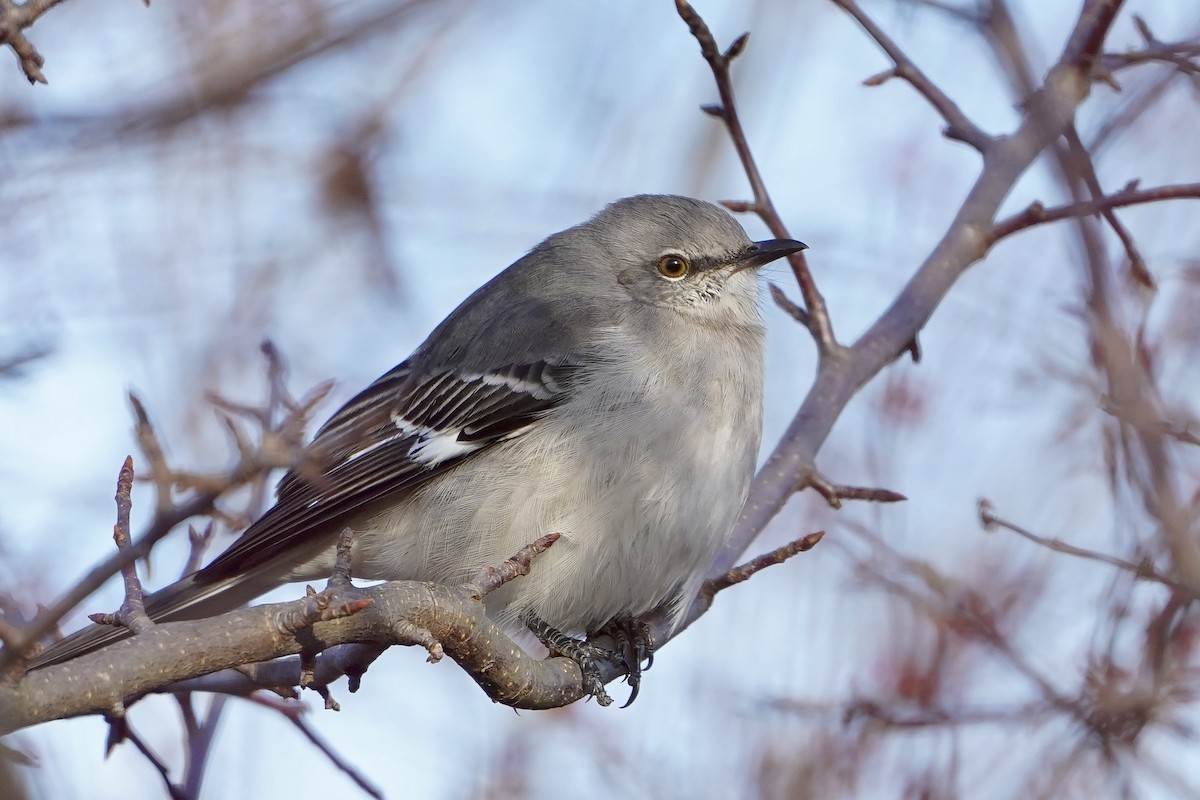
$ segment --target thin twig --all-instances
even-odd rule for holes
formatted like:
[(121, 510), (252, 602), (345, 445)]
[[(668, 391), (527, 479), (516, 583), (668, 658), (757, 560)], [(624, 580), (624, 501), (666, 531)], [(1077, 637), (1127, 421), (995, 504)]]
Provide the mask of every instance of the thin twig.
[(847, 13), (870, 35), (893, 62), (894, 68), (863, 81), (868, 86), (878, 85), (893, 77), (906, 81), (931, 104), (947, 124), (942, 133), (948, 138), (967, 144), (982, 154), (986, 153), (994, 139), (971, 120), (952, 99), (942, 91), (866, 13), (852, 0), (831, 0)]
[(133, 730), (126, 719), (122, 718), (118, 720), (111, 720), (109, 724), (120, 728), (119, 738), (130, 741), (151, 764), (160, 775), (170, 797), (174, 800), (195, 800), (195, 796), (189, 794), (181, 787), (172, 781), (168, 767), (157, 755)]
[(743, 564), (734, 567), (725, 572), (722, 576), (706, 581), (701, 591), (712, 596), (725, 589), (747, 580), (759, 571), (773, 565), (780, 564), (798, 554), (810, 550), (818, 544), (825, 535), (825, 531), (817, 531), (803, 536), (758, 556)]
[[(89, 619), (98, 624), (124, 626), (135, 634), (143, 632), (155, 624), (146, 613), (141, 583), (137, 573), (136, 562), (130, 561), (121, 568), (125, 593), (120, 610), (114, 614), (92, 614)], [(115, 499), (118, 511), (113, 535), (118, 551), (127, 551), (131, 549), (129, 529), (129, 517), (132, 505), (131, 491), (134, 478), (133, 460), (131, 456), (127, 456), (120, 471)]]
[(340, 770), (365, 792), (371, 796), (380, 800), (384, 797), (383, 793), (366, 779), (357, 769), (337, 753), (298, 715), (284, 715), (302, 734)]
[(815, 469), (811, 469), (807, 474), (802, 482), (802, 486), (811, 488), (819, 494), (831, 508), (837, 509), (841, 508), (842, 500), (859, 500), (886, 503), (904, 501), (908, 499), (905, 495), (891, 490), (871, 487), (860, 487), (836, 484), (829, 480)]
[[(721, 101), (720, 105), (704, 106), (704, 111), (723, 120), (751, 187), (753, 203), (726, 202), (726, 206), (736, 211), (752, 211), (760, 217), (775, 237), (792, 238), (775, 207), (753, 156), (737, 110), (730, 68), (732, 62), (745, 48), (749, 34), (738, 37), (725, 51), (721, 52), (708, 26), (687, 0), (676, 0), (677, 11), (699, 44), (702, 56), (712, 71)], [(820, 357), (825, 357), (839, 349), (824, 299), (817, 286), (802, 251), (789, 255), (788, 260), (803, 297), (808, 317), (806, 325), (814, 337)]]
[(1148, 189), (1127, 188), (1115, 193), (1084, 201), (1048, 208), (1036, 202), (1020, 212), (996, 223), (992, 230), (991, 242), (995, 242), (1029, 228), (1053, 222), (1095, 215), (1105, 210), (1175, 199), (1200, 199), (1200, 183), (1161, 186)]
[(1198, 599), (1200, 596), (1190, 587), (1156, 570), (1148, 558), (1138, 563), (1107, 554), (1068, 544), (1059, 539), (1043, 537), (1016, 524), (997, 516), (991, 503), (983, 498), (978, 504), (978, 512), (981, 523), (987, 531), (999, 528), (1006, 529), (1034, 543), (1056, 552), (1112, 566), (1133, 574), (1136, 578), (1156, 582)]
[[(1148, 270), (1132, 236), (1119, 219), (1112, 207), (1102, 207), (1098, 213), (1105, 220), (1121, 242), (1128, 257), (1130, 274), (1137, 283), (1147, 288), (1154, 288), (1155, 282)], [(1084, 146), (1074, 124), (1068, 126), (1064, 133), (1067, 148), (1070, 153), (1074, 154), (1079, 167), (1080, 176), (1094, 201), (1106, 197), (1091, 157)]]

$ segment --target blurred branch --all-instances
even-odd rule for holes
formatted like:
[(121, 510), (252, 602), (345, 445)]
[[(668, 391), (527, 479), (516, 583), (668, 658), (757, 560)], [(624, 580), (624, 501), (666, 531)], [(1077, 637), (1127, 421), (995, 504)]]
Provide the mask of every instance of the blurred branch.
[(1084, 548), (1071, 545), (1058, 539), (1042, 537), (1028, 530), (997, 516), (991, 503), (986, 500), (980, 500), (978, 506), (981, 524), (988, 530), (999, 528), (1006, 529), (1034, 543), (1056, 552), (1113, 566), (1131, 573), (1137, 578), (1159, 583), (1200, 600), (1196, 592), (1189, 587), (1157, 571), (1149, 559), (1135, 562)]
[(285, 715), (288, 720), (328, 759), (344, 774), (354, 782), (360, 789), (371, 797), (382, 800), (384, 795), (380, 789), (375, 786), (353, 766), (332, 749), (300, 715)]
[(1195, 78), (1200, 77), (1200, 64), (1196, 60), (1200, 55), (1200, 42), (1193, 38), (1173, 43), (1162, 42), (1154, 36), (1145, 20), (1140, 16), (1134, 14), (1133, 21), (1145, 43), (1144, 49), (1117, 54), (1105, 54), (1101, 60), (1102, 67), (1111, 72), (1133, 66), (1154, 62), (1170, 64), (1178, 73)]
[[(1122, 410), (1123, 419), (1137, 421), (1162, 420), (1160, 397), (1146, 354), (1122, 321), (1120, 304), (1114, 294), (1106, 252), (1097, 230), (1086, 217), (1075, 217), (1075, 228), (1083, 256), (1090, 343), (1093, 362), (1106, 386), (1104, 393), (1111, 407)], [(1133, 436), (1124, 440), (1128, 458), (1146, 469), (1133, 478), (1148, 514), (1158, 523), (1161, 540), (1172, 558), (1173, 579), (1188, 587), (1190, 595), (1200, 592), (1200, 545), (1195, 541), (1193, 514), (1184, 506), (1175, 487), (1177, 472), (1165, 442), (1167, 434), (1151, 425), (1128, 424)], [(1071, 124), (1063, 127), (1064, 145), (1050, 149), (1058, 176), (1075, 204), (1106, 203), (1091, 155)], [(1009, 75), (1015, 91), (1023, 97), (1031, 90), (1031, 69), (1004, 0), (992, 0), (994, 12), (988, 17), (988, 39), (1000, 58), (1013, 66)], [(1154, 284), (1129, 236), (1109, 208), (1103, 214), (1124, 245), (1135, 280), (1150, 287)], [(1112, 21), (1120, 0), (1089, 0), (1081, 15), (1101, 24)], [(1076, 53), (1079, 63), (1095, 65), (1095, 57), (1086, 55), (1087, 48), (1096, 43), (1095, 36), (1076, 31), (1067, 50)]]
[(0, 357), (0, 380), (9, 380), (22, 377), (27, 367), (51, 354), (54, 349), (47, 343), (29, 343)]
[[(102, 562), (73, 584), (65, 595), (40, 613), (16, 637), (6, 637), (4, 649), (0, 651), (0, 675), (23, 662), (38, 643), (67, 614), (94, 592), (115, 573), (132, 568), (135, 561), (147, 557), (154, 545), (181, 523), (193, 517), (213, 513), (218, 498), (235, 489), (258, 480), (275, 468), (295, 466), (300, 457), (304, 429), (309, 416), (332, 387), (328, 383), (319, 386), (299, 401), (291, 401), (290, 411), (278, 424), (262, 430), (259, 447), (244, 446), (234, 468), (218, 474), (199, 476), (176, 472), (167, 465), (157, 436), (139, 400), (130, 394), (139, 440), (159, 494), (154, 517), (140, 537)], [(177, 503), (172, 500), (173, 489), (178, 486), (191, 489), (190, 497)]]
[(432, 5), (431, 0), (392, 0), (377, 8), (369, 9), (346, 21), (334, 24), (323, 14), (300, 15), (302, 24), (272, 29), (271, 35), (258, 38), (256, 46), (239, 50), (231, 56), (207, 62), (194, 79), (174, 81), (182, 90), (165, 98), (149, 102), (139, 107), (118, 107), (111, 114), (91, 116), (77, 115), (42, 116), (32, 120), (40, 126), (51, 124), (110, 128), (118, 135), (169, 130), (215, 110), (236, 108), (254, 97), (255, 90), (302, 64), (309, 64), (318, 57), (394, 31), (395, 24), (420, 8)]

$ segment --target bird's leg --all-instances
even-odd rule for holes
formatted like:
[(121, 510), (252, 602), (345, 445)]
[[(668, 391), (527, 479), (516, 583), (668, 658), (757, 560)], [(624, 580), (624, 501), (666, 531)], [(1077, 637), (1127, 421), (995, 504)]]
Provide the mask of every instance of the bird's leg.
[(584, 690), (602, 706), (609, 706), (613, 701), (605, 691), (598, 662), (607, 661), (608, 651), (584, 641), (578, 640), (556, 629), (532, 612), (527, 610), (521, 619), (528, 629), (550, 650), (551, 654), (568, 658), (578, 665), (582, 674)]
[(612, 639), (614, 646), (614, 655), (625, 668), (627, 682), (631, 687), (631, 695), (623, 707), (629, 706), (637, 697), (640, 688), (641, 674), (652, 666), (655, 649), (655, 645), (648, 625), (641, 619), (626, 615), (622, 615), (613, 618), (589, 637), (589, 641), (594, 641), (597, 637), (606, 636)]

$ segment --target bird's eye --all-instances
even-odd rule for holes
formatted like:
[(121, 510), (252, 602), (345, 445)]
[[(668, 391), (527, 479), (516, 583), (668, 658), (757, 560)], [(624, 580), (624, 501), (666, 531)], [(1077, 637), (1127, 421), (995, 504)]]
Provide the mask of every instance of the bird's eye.
[(658, 262), (658, 271), (665, 277), (672, 280), (677, 280), (685, 276), (688, 272), (690, 268), (690, 264), (686, 258), (680, 255), (674, 254), (669, 254), (661, 257)]

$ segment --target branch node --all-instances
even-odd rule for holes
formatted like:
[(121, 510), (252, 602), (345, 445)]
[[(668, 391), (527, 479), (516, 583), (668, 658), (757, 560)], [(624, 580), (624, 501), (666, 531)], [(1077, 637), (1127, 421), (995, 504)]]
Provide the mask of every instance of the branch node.
[(809, 329), (811, 321), (807, 311), (789, 298), (779, 286), (774, 283), (770, 283), (769, 288), (772, 298), (778, 307), (790, 316), (794, 320)]
[(393, 628), (396, 638), (409, 644), (422, 646), (427, 650), (428, 654), (426, 661), (431, 664), (438, 663), (445, 655), (443, 646), (429, 630), (408, 620), (400, 620)]
[(874, 74), (862, 80), (862, 85), (869, 87), (876, 87), (881, 85), (894, 78), (900, 77), (898, 67), (894, 67)]
[(904, 501), (908, 499), (905, 495), (888, 489), (850, 486), (834, 484), (814, 469), (810, 469), (800, 482), (798, 489), (809, 487), (823, 497), (831, 508), (840, 509), (843, 500), (860, 500), (884, 503)]
[(726, 62), (731, 62), (743, 53), (748, 42), (750, 32), (745, 32), (736, 38), (727, 48), (723, 53), (723, 57)]
[(562, 536), (556, 532), (539, 538), (519, 551), (496, 568), (489, 565), (484, 566), (472, 581), (464, 585), (463, 589), (472, 599), (479, 601), (497, 589), (515, 578), (529, 574), (533, 559), (546, 551)]

